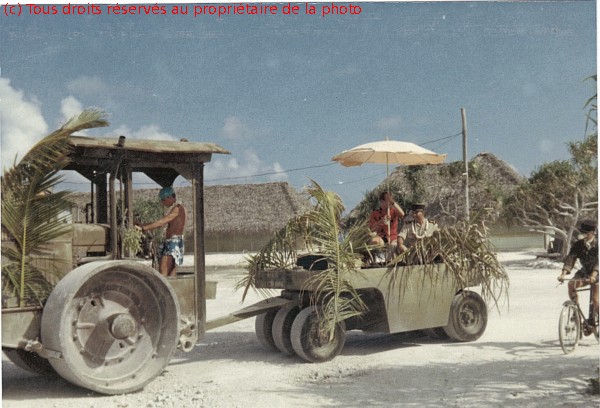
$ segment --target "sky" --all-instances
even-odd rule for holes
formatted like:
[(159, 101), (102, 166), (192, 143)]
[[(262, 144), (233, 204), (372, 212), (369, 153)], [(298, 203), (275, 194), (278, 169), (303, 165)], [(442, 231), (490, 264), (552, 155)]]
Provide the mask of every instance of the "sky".
[[(386, 138), (412, 142), (448, 156), (447, 162), (462, 160), (461, 107), (466, 111), (469, 159), (482, 152), (491, 152), (526, 177), (543, 163), (569, 158), (566, 142), (582, 140), (585, 133), (585, 102), (596, 93), (596, 84), (585, 79), (597, 73), (596, 1), (524, 2), (353, 2), (355, 14), (320, 15), (323, 3), (316, 3), (317, 15), (306, 15), (304, 3), (292, 3), (300, 6), (298, 15), (283, 15), (281, 2), (276, 15), (194, 15), (189, 3), (189, 15), (169, 15), (172, 5), (166, 5), (167, 15), (108, 15), (105, 6), (100, 15), (43, 14), (34, 15), (26, 9), (20, 15), (0, 14), (0, 92), (2, 169), (8, 167), (40, 139), (86, 107), (98, 107), (108, 112), (111, 127), (87, 132), (91, 137), (124, 135), (130, 138), (167, 139), (217, 143), (230, 151), (232, 155), (215, 155), (205, 170), (206, 185), (286, 181), (299, 190), (313, 180), (340, 195), (349, 210), (386, 177), (385, 165), (370, 164), (349, 169), (331, 161), (332, 156), (357, 145)], [(88, 190), (82, 180), (68, 176), (66, 186), (73, 190)], [(151, 188), (147, 181), (139, 178), (137, 188)]]

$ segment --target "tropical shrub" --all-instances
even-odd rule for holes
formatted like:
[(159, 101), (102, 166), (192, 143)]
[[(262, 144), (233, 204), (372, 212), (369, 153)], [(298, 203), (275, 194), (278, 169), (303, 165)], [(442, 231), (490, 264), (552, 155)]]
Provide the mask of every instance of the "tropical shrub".
[(59, 173), (68, 163), (69, 145), (69, 136), (77, 131), (108, 125), (103, 111), (87, 110), (69, 120), (59, 129), (51, 133), (34, 146), (19, 162), (5, 172), (2, 178), (2, 231), (3, 235), (2, 256), (2, 295), (17, 297), (19, 306), (41, 303), (51, 292), (50, 278), (55, 271), (41, 269), (36, 259), (50, 258), (50, 254), (45, 246), (49, 241), (69, 232), (69, 227), (61, 213), (71, 208), (67, 191), (54, 192), (54, 188), (61, 180)]

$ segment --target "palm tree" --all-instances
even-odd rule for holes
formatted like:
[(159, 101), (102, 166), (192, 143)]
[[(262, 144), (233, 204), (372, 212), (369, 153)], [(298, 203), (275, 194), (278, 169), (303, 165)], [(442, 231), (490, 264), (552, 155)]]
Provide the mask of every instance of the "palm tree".
[(96, 109), (88, 109), (67, 121), (61, 128), (51, 133), (39, 142), (17, 163), (16, 158), (13, 167), (7, 170), (2, 178), (2, 233), (11, 243), (2, 246), (2, 289), (4, 295), (17, 297), (20, 308), (28, 304), (42, 303), (52, 289), (48, 278), (53, 275), (53, 270), (42, 270), (34, 260), (50, 256), (48, 250), (44, 248), (48, 242), (68, 232), (69, 228), (64, 219), (60, 216), (61, 212), (70, 208), (67, 191), (53, 192), (53, 188), (62, 180), (59, 173), (69, 162), (68, 155), (70, 150), (69, 136), (75, 132), (96, 127), (108, 126), (105, 113)]

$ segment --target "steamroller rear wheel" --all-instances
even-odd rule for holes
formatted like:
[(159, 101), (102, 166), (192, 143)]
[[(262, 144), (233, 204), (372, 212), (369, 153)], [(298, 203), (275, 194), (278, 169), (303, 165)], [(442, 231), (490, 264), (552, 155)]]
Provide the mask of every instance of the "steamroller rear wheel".
[(132, 261), (91, 262), (77, 268), (65, 276), (57, 285), (48, 299), (43, 312), (41, 329), (42, 343), (49, 352), (49, 362), (62, 377), (79, 386), (105, 394), (118, 394), (132, 392), (143, 387), (163, 371), (170, 359), (177, 345), (179, 337), (179, 306), (175, 295), (165, 278), (149, 267)]
[(9, 360), (19, 367), (35, 374), (47, 376), (58, 376), (58, 375), (48, 360), (38, 355), (37, 353), (20, 349), (15, 349), (12, 348), (8, 349), (2, 349)]

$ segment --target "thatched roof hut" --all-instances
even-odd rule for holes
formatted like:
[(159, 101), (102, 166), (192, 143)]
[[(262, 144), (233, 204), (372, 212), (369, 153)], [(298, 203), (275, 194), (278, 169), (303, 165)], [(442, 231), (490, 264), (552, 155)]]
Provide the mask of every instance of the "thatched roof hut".
[[(465, 204), (463, 179), (464, 165), (462, 161), (434, 165), (416, 166), (401, 166), (396, 168), (389, 177), (367, 195), (350, 214), (349, 222), (367, 217), (369, 212), (378, 205), (378, 192), (385, 190), (389, 184), (390, 189), (407, 209), (410, 204), (418, 201), (426, 203), (428, 215), (442, 224), (451, 224), (463, 217)], [(515, 190), (525, 179), (506, 163), (490, 153), (479, 153), (469, 163), (469, 192), (471, 212), (486, 211), (495, 219), (499, 217), (505, 199), (512, 196)]]
[(287, 183), (283, 182), (272, 182), (274, 183), (207, 186), (205, 192), (206, 234), (219, 233), (246, 233), (244, 234), (271, 232), (281, 229), (292, 217), (298, 214), (307, 205), (302, 200), (300, 194)]
[[(280, 229), (294, 216), (302, 212), (307, 208), (308, 204), (303, 196), (286, 182), (275, 182), (271, 183), (204, 186), (204, 198), (206, 245), (207, 251), (232, 251), (257, 250), (269, 239), (274, 232)], [(73, 216), (76, 221), (85, 221), (85, 206), (89, 201), (89, 193), (78, 193), (73, 195), (72, 200), (80, 213)], [(158, 189), (135, 189), (134, 194), (135, 199), (157, 200)], [(176, 187), (177, 200), (184, 204), (193, 202), (191, 196), (192, 192), (191, 187)], [(192, 226), (192, 219), (188, 216), (187, 227), (189, 231)], [(188, 231), (187, 236), (192, 236)]]

